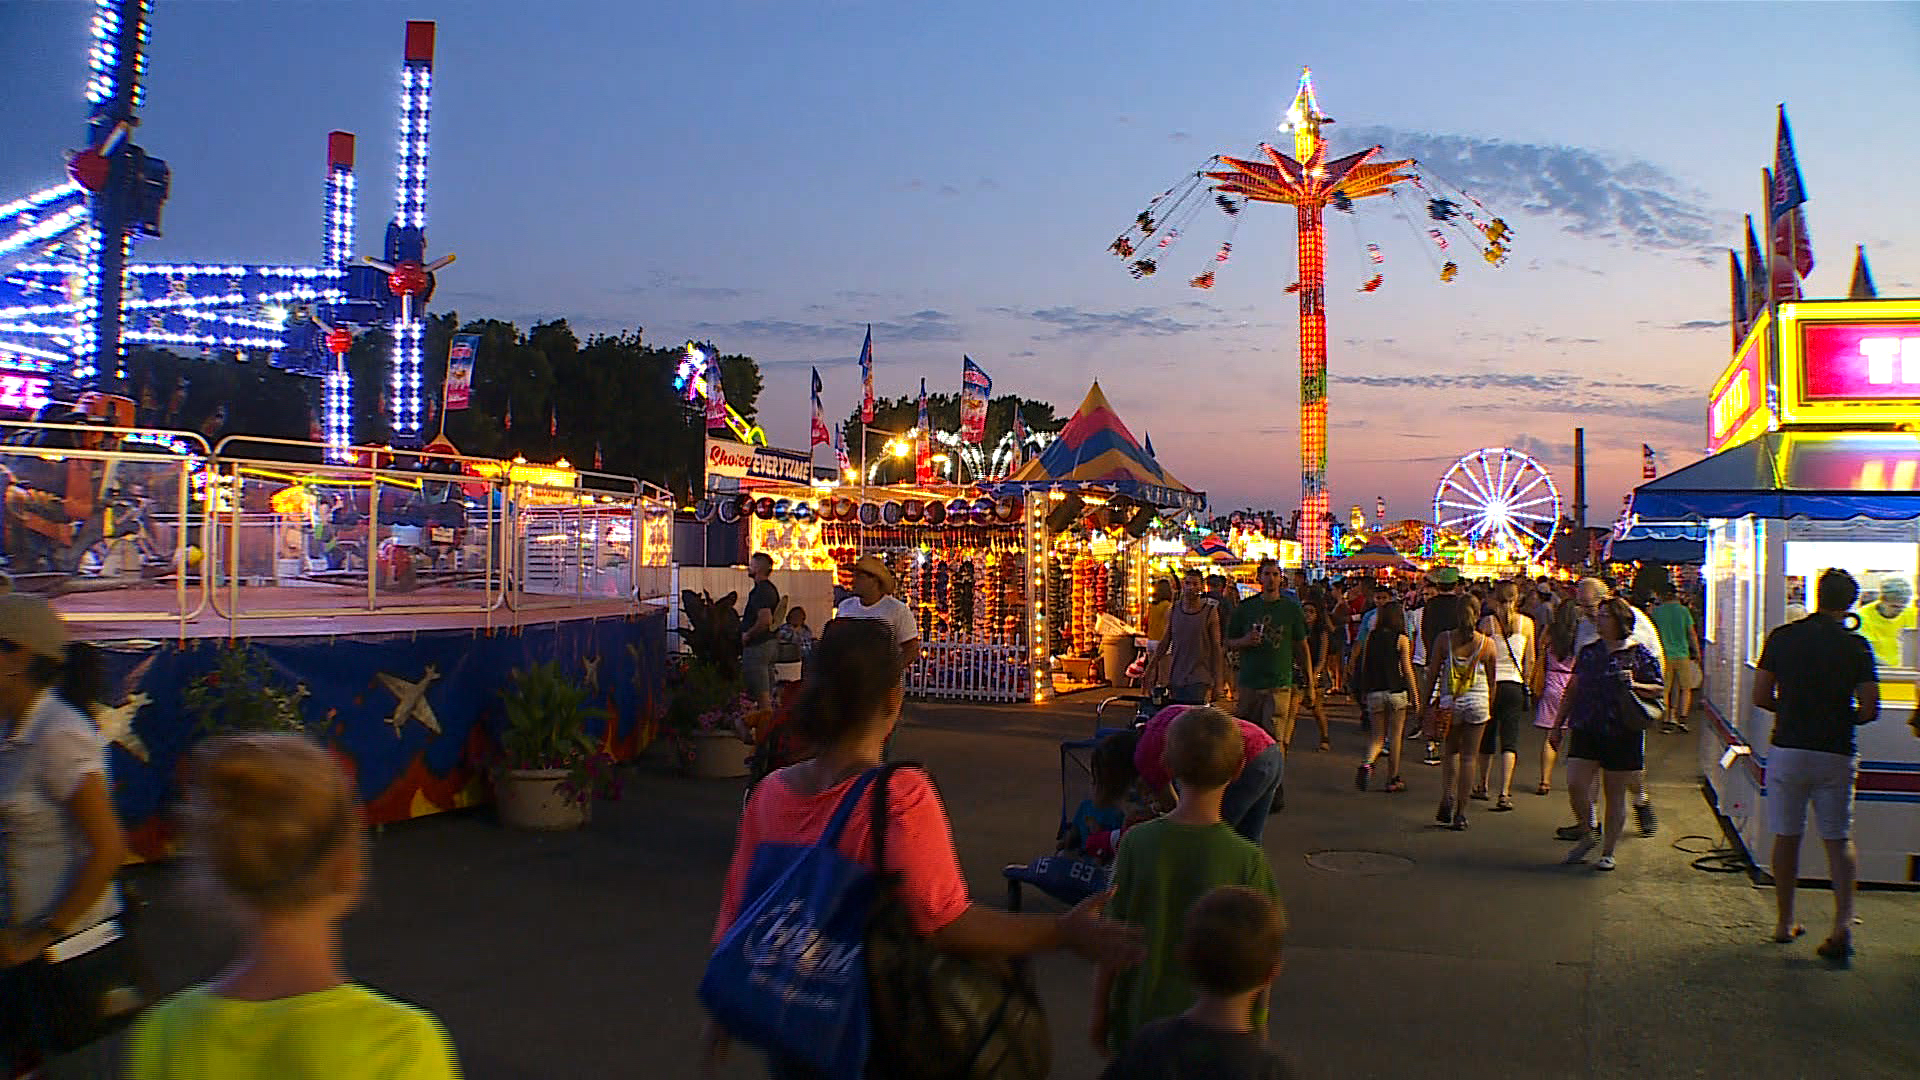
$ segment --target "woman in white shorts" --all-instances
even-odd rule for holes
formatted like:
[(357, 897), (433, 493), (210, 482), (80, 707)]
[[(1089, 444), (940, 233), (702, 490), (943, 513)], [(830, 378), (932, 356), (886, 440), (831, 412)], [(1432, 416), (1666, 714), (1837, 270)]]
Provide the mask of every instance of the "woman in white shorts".
[[(1484, 728), (1490, 717), (1490, 689), (1495, 679), (1493, 639), (1475, 629), (1480, 612), (1478, 599), (1470, 594), (1462, 597), (1459, 621), (1435, 639), (1420, 697), (1421, 702), (1435, 700), (1435, 709), (1451, 710), (1452, 718), (1442, 750), (1442, 794), (1435, 820), (1458, 831), (1468, 828), (1465, 809), (1474, 782), (1475, 764)], [(1440, 693), (1436, 701), (1433, 692), (1437, 682)]]

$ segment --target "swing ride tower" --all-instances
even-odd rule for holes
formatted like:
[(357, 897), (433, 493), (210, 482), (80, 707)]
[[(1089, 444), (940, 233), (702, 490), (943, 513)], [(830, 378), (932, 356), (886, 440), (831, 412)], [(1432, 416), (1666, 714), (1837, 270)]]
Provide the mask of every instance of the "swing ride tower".
[(1319, 111), (1310, 70), (1303, 70), (1296, 94), (1281, 127), (1294, 135), (1294, 153), (1291, 157), (1263, 142), (1258, 148), (1266, 160), (1218, 157), (1221, 168), (1206, 173), (1219, 193), (1241, 196), (1250, 201), (1293, 205), (1297, 215), (1298, 278), (1288, 289), (1299, 296), (1300, 430), (1302, 506), (1300, 539), (1304, 564), (1322, 566), (1327, 555), (1330, 497), (1327, 487), (1327, 344), (1325, 298), (1326, 272), (1323, 215), (1329, 205), (1347, 206), (1353, 200), (1390, 193), (1397, 184), (1416, 182), (1411, 160), (1379, 161), (1380, 145), (1329, 162), (1321, 126), (1333, 122)]

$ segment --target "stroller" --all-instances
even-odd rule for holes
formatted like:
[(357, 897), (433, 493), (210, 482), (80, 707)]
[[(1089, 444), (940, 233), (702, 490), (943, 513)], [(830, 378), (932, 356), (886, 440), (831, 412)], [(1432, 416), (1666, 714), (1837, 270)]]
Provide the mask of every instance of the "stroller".
[[(1158, 695), (1128, 695), (1109, 696), (1097, 707), (1095, 732), (1091, 738), (1064, 740), (1060, 745), (1061, 805), (1057, 836), (1069, 831), (1076, 808), (1093, 792), (1093, 751), (1103, 738), (1145, 723), (1159, 709)], [(1006, 903), (1007, 911), (1022, 911), (1023, 886), (1031, 886), (1056, 901), (1071, 906), (1110, 887), (1113, 873), (1112, 863), (1084, 855), (1053, 852), (1024, 863), (1008, 864), (1002, 871), (1007, 884)], [(1122, 725), (1113, 725), (1107, 719), (1109, 708), (1115, 706), (1133, 708), (1132, 716)]]

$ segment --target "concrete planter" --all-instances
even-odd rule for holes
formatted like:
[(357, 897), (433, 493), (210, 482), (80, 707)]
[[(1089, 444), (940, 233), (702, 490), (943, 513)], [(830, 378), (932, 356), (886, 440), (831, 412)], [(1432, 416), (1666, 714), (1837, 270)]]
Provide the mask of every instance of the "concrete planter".
[(558, 789), (569, 773), (563, 769), (503, 770), (495, 776), (496, 807), (501, 823), (511, 827), (548, 831), (561, 831), (580, 828), (590, 817), (590, 803), (571, 801)]
[(745, 777), (749, 773), (748, 758), (751, 750), (736, 734), (728, 732), (701, 732), (676, 736), (680, 750), (680, 764), (687, 775), (697, 778), (726, 779)]

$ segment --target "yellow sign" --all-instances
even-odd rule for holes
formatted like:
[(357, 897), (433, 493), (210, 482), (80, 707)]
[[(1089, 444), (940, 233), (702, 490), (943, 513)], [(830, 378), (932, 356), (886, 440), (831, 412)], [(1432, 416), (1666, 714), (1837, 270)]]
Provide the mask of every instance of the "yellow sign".
[(1715, 452), (1739, 445), (1767, 431), (1774, 418), (1767, 397), (1768, 375), (1767, 369), (1772, 322), (1771, 313), (1763, 313), (1714, 385), (1709, 398), (1707, 450)]
[(1778, 341), (1781, 423), (1793, 424), (1860, 425), (1920, 422), (1920, 300), (1815, 301), (1780, 303)]

